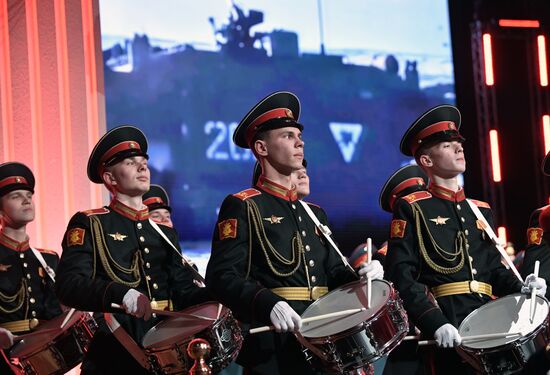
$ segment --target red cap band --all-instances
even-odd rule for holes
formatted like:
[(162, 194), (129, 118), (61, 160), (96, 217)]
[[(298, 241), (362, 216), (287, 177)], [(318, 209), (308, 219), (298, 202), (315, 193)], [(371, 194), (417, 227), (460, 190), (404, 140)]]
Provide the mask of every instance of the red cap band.
[(290, 118), (295, 119), (291, 110), (287, 108), (276, 108), (264, 113), (256, 118), (251, 123), (247, 128), (246, 133), (246, 141), (249, 146), (253, 138), (256, 133), (257, 128), (262, 124), (272, 119), (277, 118)]
[(2, 188), (9, 185), (16, 184), (24, 184), (28, 185), (28, 183), (26, 179), (24, 177), (20, 176), (10, 176), (0, 181), (0, 188)]
[(442, 121), (428, 126), (422, 130), (412, 139), (411, 144), (411, 149), (413, 156), (422, 143), (421, 141), (431, 135), (440, 132), (452, 130), (459, 132), (454, 122), (450, 121)]
[(138, 151), (141, 151), (140, 144), (134, 141), (125, 141), (120, 143), (119, 143), (111, 148), (107, 151), (106, 151), (100, 160), (102, 164), (110, 159), (118, 153), (127, 150), (134, 149)]
[(390, 194), (389, 203), (390, 209), (392, 209), (398, 194), (402, 191), (409, 187), (420, 185), (425, 185), (425, 183), (423, 179), (419, 177), (414, 177), (406, 180), (397, 185), (391, 192)]
[(157, 197), (150, 197), (143, 201), (143, 204), (147, 205), (147, 206), (155, 203), (164, 204), (163, 200), (161, 198)]

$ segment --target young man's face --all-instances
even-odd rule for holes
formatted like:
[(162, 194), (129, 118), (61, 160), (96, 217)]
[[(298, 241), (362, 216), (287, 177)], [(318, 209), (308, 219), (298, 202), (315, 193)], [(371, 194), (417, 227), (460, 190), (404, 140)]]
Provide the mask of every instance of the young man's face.
[(160, 209), (156, 209), (152, 211), (150, 211), (150, 218), (157, 223), (165, 225), (171, 227), (173, 227), (173, 223), (172, 223), (170, 211), (167, 210), (167, 209), (161, 208)]
[(275, 129), (270, 131), (264, 141), (265, 147), (265, 156), (272, 166), (284, 173), (290, 173), (303, 167), (302, 166), (304, 155), (304, 143), (302, 140), (302, 133), (298, 128), (292, 127), (284, 127), (286, 128)]
[(461, 143), (457, 141), (445, 141), (432, 146), (426, 150), (425, 155), (422, 155), (420, 159), (423, 167), (425, 167), (433, 174), (443, 178), (452, 178), (464, 172), (466, 168), (466, 163), (464, 155), (464, 151)]
[(292, 184), (296, 185), (297, 193), (300, 200), (306, 197), (310, 194), (309, 179), (306, 168), (302, 168), (298, 170), (291, 173)]
[(35, 217), (35, 208), (33, 198), (33, 193), (27, 190), (15, 190), (1, 197), (0, 216), (4, 225), (14, 228), (18, 228), (27, 224), (33, 221)]
[(145, 194), (150, 189), (150, 171), (148, 168), (148, 163), (146, 158), (142, 156), (133, 156), (125, 159), (109, 168), (109, 170), (104, 173), (104, 181), (113, 189), (118, 192), (131, 196), (139, 196)]

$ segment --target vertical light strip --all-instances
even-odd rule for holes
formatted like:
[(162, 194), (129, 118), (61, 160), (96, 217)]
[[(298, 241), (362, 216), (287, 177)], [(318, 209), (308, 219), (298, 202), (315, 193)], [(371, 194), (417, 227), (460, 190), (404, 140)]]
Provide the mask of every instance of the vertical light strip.
[(548, 75), (547, 66), (546, 49), (545, 36), (539, 35), (537, 38), (538, 51), (539, 69), (540, 81), (540, 85), (544, 87), (548, 86)]
[[(96, 59), (95, 52), (95, 38), (93, 16), (92, 0), (81, 0), (84, 51), (87, 106), (88, 138), (89, 154), (99, 139), (99, 117), (97, 85)], [(102, 205), (101, 186), (94, 183), (91, 188), (91, 205), (95, 207)]]
[(36, 243), (41, 246), (45, 238), (45, 227), (44, 223), (46, 219), (43, 202), (45, 199), (43, 186), (45, 185), (46, 177), (43, 171), (43, 138), (41, 129), (42, 117), (41, 89), (40, 68), (40, 60), (38, 26), (36, 0), (25, 0), (26, 25), (29, 72), (29, 85), (31, 118), (32, 140), (33, 162), (33, 171), (36, 177), (37, 183), (35, 188), (36, 196), (36, 209), (38, 218), (37, 222)]
[(550, 151), (550, 116), (548, 115), (543, 115), (542, 117), (543, 133), (545, 152), (544, 156), (545, 155)]
[(490, 86), (494, 85), (494, 76), (493, 65), (492, 48), (491, 35), (487, 33), (483, 35), (483, 44), (484, 56), (485, 74), (486, 86)]
[(61, 141), (62, 169), (65, 223), (69, 221), (71, 216), (75, 212), (73, 188), (74, 183), (73, 164), (72, 141), (70, 106), (69, 67), (65, 4), (65, 0), (55, 0), (54, 2), (56, 37), (57, 64), (58, 74), (58, 83), (60, 115), (60, 129)]
[(502, 179), (501, 174), (500, 157), (499, 153), (498, 134), (497, 130), (490, 130), (489, 134), (490, 140), (491, 157), (493, 174), (493, 178), (494, 182), (500, 182)]
[(0, 95), (2, 114), (1, 112), (2, 126), (3, 158), (2, 162), (10, 161), (14, 160), (15, 154), (13, 141), (14, 137), (12, 97), (11, 88), (11, 74), (10, 53), (9, 30), (7, 0), (0, 0), (0, 87)]
[(498, 236), (499, 239), (502, 245), (502, 246), (506, 247), (507, 243), (507, 232), (505, 227), (503, 226), (497, 228)]

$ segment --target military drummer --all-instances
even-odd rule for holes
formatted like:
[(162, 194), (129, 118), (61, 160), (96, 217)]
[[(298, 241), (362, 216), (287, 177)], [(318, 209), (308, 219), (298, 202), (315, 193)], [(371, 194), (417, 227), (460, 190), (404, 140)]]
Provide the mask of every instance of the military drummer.
[[(294, 336), (288, 332), (299, 330), (301, 323), (300, 314), (315, 300), (327, 293), (329, 289), (357, 279), (357, 275), (346, 268), (340, 258), (321, 235), (299, 200), (291, 175), (302, 167), (304, 156), (303, 127), (298, 121), (300, 110), (298, 98), (290, 92), (277, 92), (262, 100), (242, 120), (234, 133), (233, 140), (237, 146), (251, 149), (262, 167), (262, 172), (254, 188), (247, 189), (226, 197), (221, 206), (213, 237), (212, 252), (207, 271), (207, 284), (217, 299), (232, 309), (236, 317), (252, 326), (274, 325), (279, 333), (267, 332), (246, 337), (237, 362), (245, 367), (247, 374), (308, 374), (314, 372), (306, 361), (301, 349)], [(381, 275), (381, 266), (377, 261), (368, 266), (361, 267), (360, 274)], [(326, 224), (326, 217), (319, 217), (322, 223)]]

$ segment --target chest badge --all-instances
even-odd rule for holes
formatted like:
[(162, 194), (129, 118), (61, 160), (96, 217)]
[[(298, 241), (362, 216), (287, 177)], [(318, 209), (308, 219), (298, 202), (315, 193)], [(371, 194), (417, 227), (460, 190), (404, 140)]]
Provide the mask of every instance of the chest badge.
[(428, 219), (433, 222), (437, 225), (445, 225), (446, 223), (450, 218), (446, 218), (439, 216), (435, 217), (437, 218)]
[(280, 224), (284, 217), (279, 217), (272, 215), (272, 216), (267, 218), (263, 218), (263, 220), (267, 221), (271, 224)]
[(13, 265), (8, 265), (0, 264), (0, 272), (4, 272), (8, 271), (8, 269)]
[(127, 236), (128, 235), (119, 234), (121, 233), (117, 232), (114, 234), (107, 234), (110, 236), (116, 241), (123, 241)]

